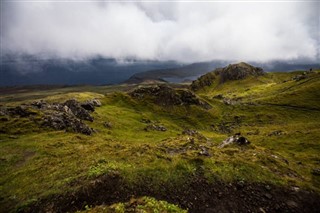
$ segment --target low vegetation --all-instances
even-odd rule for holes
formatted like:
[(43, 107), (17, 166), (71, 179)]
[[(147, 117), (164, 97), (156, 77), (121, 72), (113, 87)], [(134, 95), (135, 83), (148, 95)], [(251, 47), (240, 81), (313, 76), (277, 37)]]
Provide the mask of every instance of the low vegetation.
[[(320, 188), (320, 122), (320, 71), (306, 73), (302, 71), (287, 73), (266, 73), (262, 75), (250, 75), (237, 80), (221, 81), (219, 74), (209, 79), (203, 77), (191, 85), (195, 93), (185, 89), (171, 89), (179, 86), (164, 87), (171, 93), (156, 96), (149, 88), (147, 96), (144, 89), (124, 86), (62, 88), (53, 90), (13, 92), (1, 94), (0, 185), (0, 203), (2, 211), (30, 211), (34, 209), (53, 211), (120, 212), (202, 212), (214, 206), (204, 206), (208, 197), (216, 198), (211, 204), (215, 204), (219, 199), (226, 202), (226, 207), (233, 207), (226, 198), (220, 198), (228, 192), (235, 198), (241, 200), (239, 189), (251, 199), (249, 191), (260, 193), (254, 206), (247, 203), (243, 206), (255, 210), (287, 210), (298, 211), (305, 207), (305, 200), (300, 196), (298, 200), (282, 194), (277, 197), (277, 191), (297, 193), (308, 191), (310, 202), (319, 198)], [(32, 107), (33, 102), (43, 100), (49, 104), (64, 103), (72, 98), (80, 103), (95, 99), (101, 102), (90, 114), (94, 121), (80, 120), (94, 131), (89, 135), (76, 132), (72, 129), (58, 129), (43, 125), (47, 110), (42, 110)], [(231, 144), (223, 147), (219, 146), (226, 138), (238, 134), (250, 141), (248, 145)], [(25, 116), (5, 111), (22, 105), (32, 114)], [(213, 194), (204, 196), (209, 185)], [(312, 202), (309, 207), (310, 212), (317, 206)], [(219, 203), (216, 210), (223, 210)], [(157, 198), (141, 197), (145, 195)], [(194, 201), (193, 193), (197, 196)]]

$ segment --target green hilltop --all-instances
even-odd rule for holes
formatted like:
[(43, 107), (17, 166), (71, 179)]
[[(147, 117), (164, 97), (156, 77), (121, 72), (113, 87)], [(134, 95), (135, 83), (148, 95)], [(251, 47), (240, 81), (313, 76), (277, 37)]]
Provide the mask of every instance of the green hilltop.
[[(182, 84), (92, 86), (23, 90), (7, 90), (0, 93), (0, 135), (0, 212), (16, 211), (25, 212), (64, 212), (69, 211), (108, 212), (216, 212), (236, 209), (240, 212), (248, 210), (266, 212), (316, 212), (320, 207), (320, 71), (304, 71), (269, 73), (243, 62), (215, 70), (200, 77), (190, 85)], [(238, 138), (232, 143), (221, 147), (221, 143), (230, 137)], [(242, 144), (240, 138), (244, 138), (251, 144)]]

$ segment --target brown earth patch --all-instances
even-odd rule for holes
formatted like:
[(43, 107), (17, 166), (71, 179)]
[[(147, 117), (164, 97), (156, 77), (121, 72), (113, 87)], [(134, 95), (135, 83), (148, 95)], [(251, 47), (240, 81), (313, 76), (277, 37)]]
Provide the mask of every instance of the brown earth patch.
[(225, 212), (307, 212), (317, 212), (320, 208), (320, 194), (315, 192), (294, 188), (283, 187), (259, 183), (249, 183), (241, 181), (234, 183), (210, 183), (201, 175), (192, 176), (188, 177), (182, 185), (176, 186), (171, 183), (163, 183), (160, 188), (154, 187), (151, 180), (147, 179), (142, 179), (141, 183), (132, 185), (127, 182), (117, 174), (102, 176), (82, 187), (78, 191), (59, 195), (53, 195), (39, 200), (22, 209), (18, 212), (73, 212), (79, 210), (84, 209), (86, 205), (92, 206), (101, 205), (108, 205), (118, 202), (125, 202), (129, 200), (133, 197), (149, 196), (172, 203), (177, 204), (182, 208), (194, 213)]

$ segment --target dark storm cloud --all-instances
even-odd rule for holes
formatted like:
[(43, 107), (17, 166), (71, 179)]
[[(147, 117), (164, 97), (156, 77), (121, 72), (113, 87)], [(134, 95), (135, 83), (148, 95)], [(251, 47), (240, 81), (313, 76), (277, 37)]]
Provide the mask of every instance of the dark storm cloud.
[(85, 2), (69, 1), (65, 2), (41, 1), (12, 2), (7, 1), (1, 3), (1, 47), (2, 53), (24, 53), (78, 59), (86, 58), (98, 55), (120, 59), (129, 58), (167, 60), (176, 60), (185, 62), (202, 61), (216, 59), (239, 60), (258, 60), (256, 61), (303, 59), (316, 60), (319, 49), (319, 2), (244, 2), (240, 3), (234, 2), (225, 3), (211, 2), (165, 2), (107, 2), (99, 1)]

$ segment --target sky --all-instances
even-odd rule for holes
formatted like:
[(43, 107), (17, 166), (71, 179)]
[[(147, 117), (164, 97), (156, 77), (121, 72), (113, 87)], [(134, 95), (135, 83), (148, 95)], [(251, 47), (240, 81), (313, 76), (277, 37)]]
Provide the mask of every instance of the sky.
[(30, 54), (45, 57), (56, 57), (80, 60), (98, 56), (122, 60), (129, 59), (154, 60), (174, 60), (187, 63), (203, 61), (218, 60), (264, 61), (282, 60), (319, 61), (320, 41), (320, 3), (316, 1), (233, 1), (226, 2), (208, 1), (197, 2), (187, 1), (168, 1), (164, 2), (156, 1), (68, 1), (42, 1), (38, 0), (30, 1), (25, 0), (11, 1), (1, 0), (1, 30), (0, 34), (1, 42), (1, 54)]

